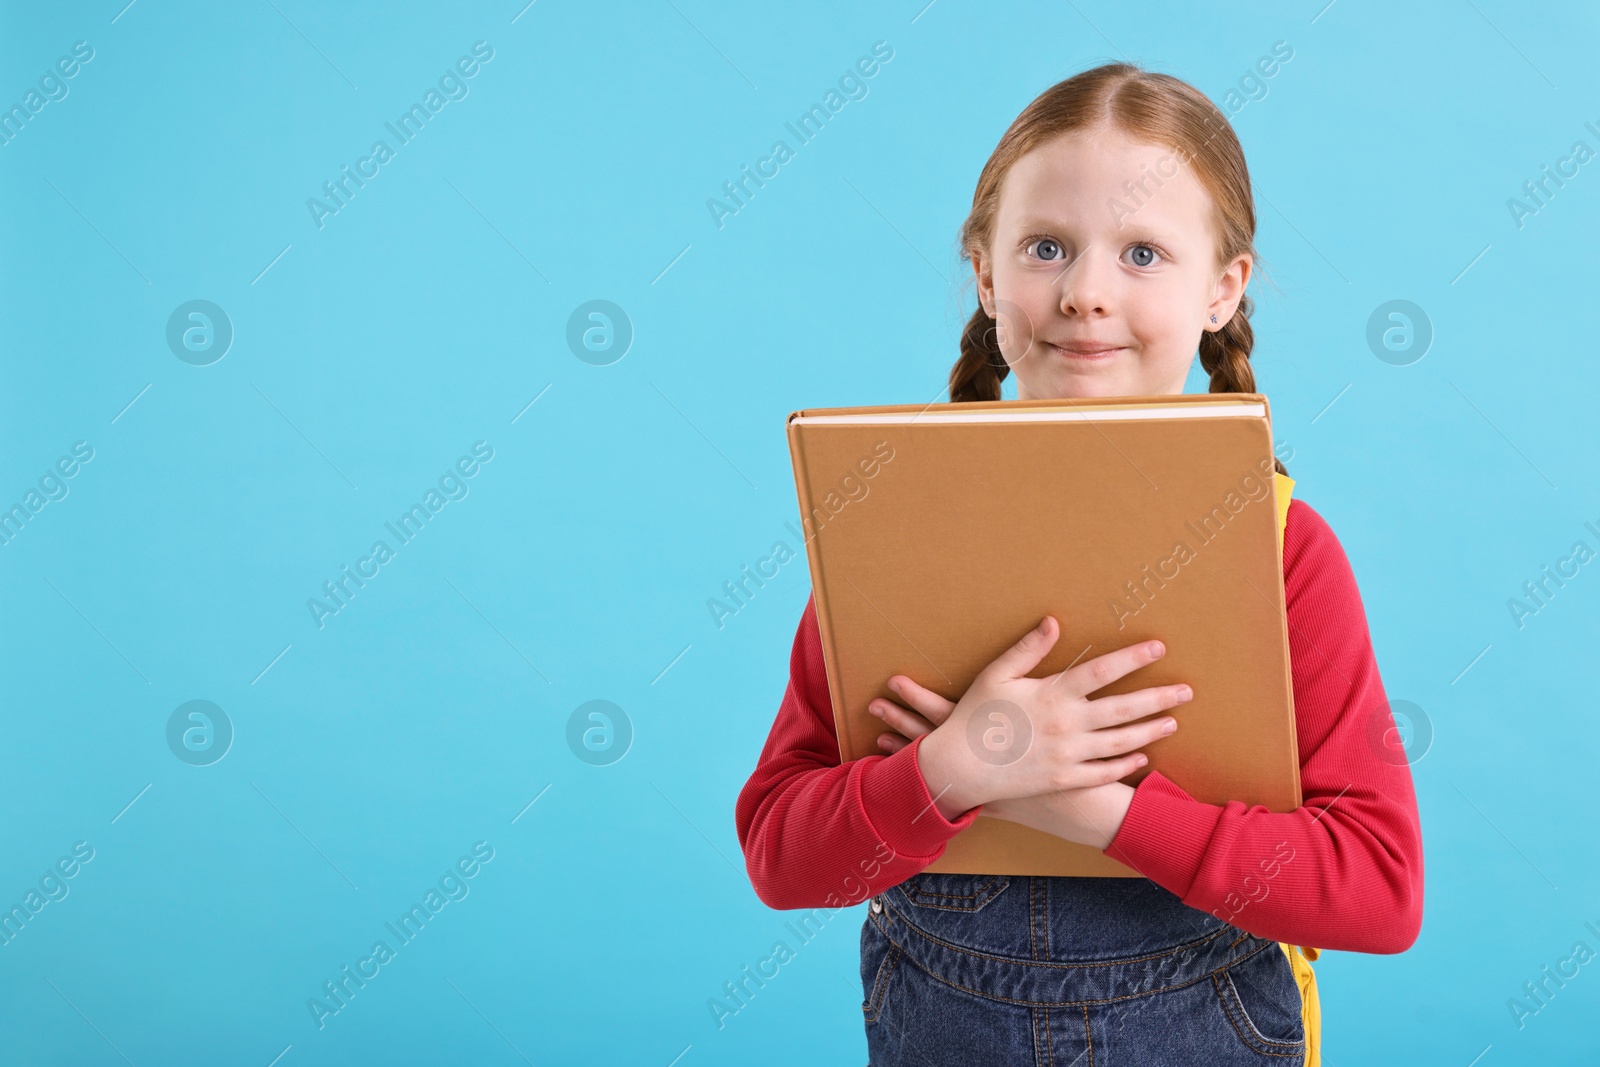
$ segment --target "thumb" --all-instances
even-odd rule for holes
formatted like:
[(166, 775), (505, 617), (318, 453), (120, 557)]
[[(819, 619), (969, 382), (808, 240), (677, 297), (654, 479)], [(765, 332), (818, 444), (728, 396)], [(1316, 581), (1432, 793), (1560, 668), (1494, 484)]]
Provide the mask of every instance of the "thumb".
[(1007, 680), (1022, 677), (1037, 666), (1053, 647), (1059, 636), (1059, 627), (1053, 617), (1046, 615), (1039, 626), (1031, 630), (993, 661), (985, 671), (994, 680)]

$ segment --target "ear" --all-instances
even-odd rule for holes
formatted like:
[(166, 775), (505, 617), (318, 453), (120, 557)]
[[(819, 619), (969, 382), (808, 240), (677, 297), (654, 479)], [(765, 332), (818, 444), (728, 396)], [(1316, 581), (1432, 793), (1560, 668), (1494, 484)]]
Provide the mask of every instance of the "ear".
[(995, 301), (990, 265), (986, 263), (981, 252), (974, 250), (971, 254), (971, 261), (975, 276), (978, 298), (981, 306), (990, 317), (994, 319)]
[[(1243, 297), (1253, 268), (1253, 258), (1247, 253), (1241, 253), (1222, 272), (1213, 289), (1213, 298), (1205, 309), (1206, 319), (1202, 328), (1213, 332), (1220, 331), (1230, 321)], [(1213, 314), (1217, 320), (1216, 324), (1209, 321)]]

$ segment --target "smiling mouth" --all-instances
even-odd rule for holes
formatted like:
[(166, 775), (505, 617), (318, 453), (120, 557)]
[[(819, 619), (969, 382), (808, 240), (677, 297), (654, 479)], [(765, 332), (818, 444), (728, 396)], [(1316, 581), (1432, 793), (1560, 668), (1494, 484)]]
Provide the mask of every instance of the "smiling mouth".
[(1091, 352), (1079, 351), (1059, 346), (1049, 342), (1042, 342), (1051, 351), (1069, 359), (1088, 362), (1094, 362), (1103, 361), (1113, 357), (1125, 349), (1120, 347), (1103, 349)]

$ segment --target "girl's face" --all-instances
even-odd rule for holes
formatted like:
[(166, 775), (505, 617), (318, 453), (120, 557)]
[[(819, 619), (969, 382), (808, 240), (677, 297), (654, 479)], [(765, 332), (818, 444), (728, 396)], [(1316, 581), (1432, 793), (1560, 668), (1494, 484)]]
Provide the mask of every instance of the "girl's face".
[(998, 320), (1001, 351), (1017, 379), (1019, 399), (1180, 394), (1203, 330), (1221, 330), (1243, 297), (1253, 261), (1245, 254), (1218, 271), (1210, 196), (1174, 150), (1133, 141), (1118, 129), (1106, 126), (1055, 138), (1016, 160), (1003, 182), (992, 245), (987, 254), (972, 254), (981, 305)]

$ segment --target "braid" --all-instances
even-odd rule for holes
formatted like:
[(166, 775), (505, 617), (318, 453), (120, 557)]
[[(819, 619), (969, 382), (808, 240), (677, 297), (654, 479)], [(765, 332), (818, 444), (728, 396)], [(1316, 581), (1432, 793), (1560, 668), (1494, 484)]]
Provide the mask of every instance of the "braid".
[[(1249, 359), (1254, 343), (1253, 330), (1247, 318), (1254, 308), (1250, 295), (1245, 295), (1228, 323), (1219, 331), (1202, 331), (1199, 346), (1199, 357), (1202, 367), (1210, 377), (1209, 393), (1227, 392), (1252, 393), (1258, 392)], [(1274, 457), (1276, 471), (1287, 476), (1288, 472), (1281, 461)]]
[(999, 348), (997, 323), (979, 304), (960, 338), (960, 357), (951, 370), (949, 380), (950, 402), (995, 401), (1002, 399), (1001, 383), (1011, 370)]

